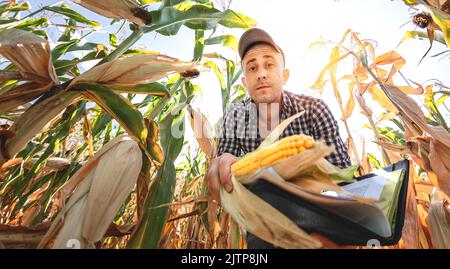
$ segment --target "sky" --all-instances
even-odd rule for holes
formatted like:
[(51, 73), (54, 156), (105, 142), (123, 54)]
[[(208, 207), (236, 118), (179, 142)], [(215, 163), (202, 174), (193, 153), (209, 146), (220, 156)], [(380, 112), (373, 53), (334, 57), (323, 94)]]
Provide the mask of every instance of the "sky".
[[(327, 64), (331, 49), (327, 47), (311, 50), (310, 45), (319, 40), (329, 40), (337, 42), (348, 28), (360, 34), (360, 39), (371, 39), (377, 42), (377, 56), (391, 50), (395, 50), (407, 60), (401, 72), (408, 78), (421, 84), (431, 79), (439, 79), (446, 85), (450, 85), (450, 63), (449, 56), (443, 59), (427, 57), (420, 65), (416, 65), (429, 46), (428, 41), (410, 40), (397, 47), (405, 32), (409, 30), (418, 30), (410, 21), (414, 12), (399, 0), (308, 0), (233, 0), (230, 8), (245, 14), (257, 21), (257, 26), (267, 31), (284, 51), (286, 55), (286, 62), (291, 74), (289, 81), (285, 86), (285, 90), (310, 95), (324, 99), (331, 109), (339, 123), (342, 139), (348, 138), (343, 123), (339, 120), (341, 113), (330, 88), (326, 88), (322, 94), (309, 88), (315, 81), (321, 69)], [(194, 41), (194, 31), (183, 27), (177, 36), (167, 37), (152, 33), (146, 35), (134, 46), (154, 50), (184, 60), (192, 60)], [(207, 116), (211, 123), (215, 123), (222, 116), (221, 107), (220, 87), (213, 72), (206, 72), (192, 82), (202, 87), (202, 94), (195, 99), (193, 106), (199, 108)], [(372, 149), (376, 146), (368, 141), (372, 139), (372, 132), (361, 128), (367, 121), (359, 112), (358, 106), (349, 120), (351, 130), (355, 135), (354, 139), (358, 143), (363, 137)], [(219, 52), (233, 59), (237, 59), (237, 54), (230, 49), (217, 46), (207, 46), (204, 53)], [(64, 1), (89, 18), (105, 23), (109, 21), (68, 1)], [(239, 29), (220, 28), (215, 35), (222, 33), (233, 34), (238, 37), (244, 32)], [(447, 49), (444, 45), (436, 42), (428, 55), (434, 55)], [(40, 5), (58, 2), (49, 0), (29, 1), (34, 9)], [(99, 33), (92, 36), (92, 40), (107, 42), (107, 33)], [(192, 131), (187, 127), (186, 133), (187, 139), (192, 139)], [(367, 103), (372, 104), (371, 97), (367, 96)], [(344, 103), (346, 99), (346, 88), (343, 92)], [(444, 113), (444, 117), (450, 118), (450, 113)], [(127, 36), (124, 34), (119, 34), (119, 39)], [(89, 64), (84, 66), (89, 69)], [(404, 82), (399, 80), (402, 86)]]

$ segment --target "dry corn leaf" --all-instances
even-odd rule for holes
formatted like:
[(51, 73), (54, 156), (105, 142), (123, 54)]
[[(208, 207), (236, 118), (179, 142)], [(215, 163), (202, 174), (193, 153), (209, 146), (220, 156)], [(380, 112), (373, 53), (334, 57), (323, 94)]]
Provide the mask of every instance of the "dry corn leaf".
[(354, 82), (353, 82), (349, 84), (349, 98), (344, 109), (343, 116), (342, 114), (342, 119), (345, 120), (349, 118), (352, 114), (355, 106), (355, 99), (353, 94)]
[(371, 95), (373, 100), (375, 101), (382, 107), (390, 112), (396, 113), (397, 115), (398, 111), (398, 110), (392, 103), (386, 95), (380, 88), (375, 85), (374, 86), (367, 89), (367, 90)]
[(14, 158), (16, 159), (12, 159), (6, 162), (0, 166), (0, 178), (2, 178), (2, 176), (1, 175), (6, 172), (9, 168), (21, 163), (22, 163), (23, 159), (24, 158)]
[(441, 191), (450, 196), (450, 161), (449, 163), (450, 157), (450, 148), (444, 145), (438, 141), (432, 140), (431, 139), (429, 158), (431, 168), (434, 173), (436, 173), (437, 177), (438, 186)]
[(314, 85), (310, 86), (310, 88), (314, 89), (318, 89), (322, 92), (323, 88), (325, 85), (324, 77), (327, 72), (336, 65), (340, 61), (344, 59), (352, 53), (348, 52), (339, 57), (334, 59), (327, 64), (321, 71)]
[(27, 72), (49, 80), (47, 84), (59, 84), (59, 83), (51, 58), (50, 48), (47, 42), (42, 38), (28, 31), (17, 29), (8, 29), (0, 32), (0, 54), (10, 61), (22, 72)]
[(387, 71), (381, 68), (376, 67), (374, 68), (375, 74), (376, 74), (378, 78), (385, 80), (386, 83), (388, 79), (389, 80), (386, 76), (388, 73)]
[(25, 211), (23, 214), (21, 224), (22, 225), (26, 227), (27, 227), (31, 226), (32, 222), (35, 218), (42, 207), (43, 206), (39, 204), (35, 204), (27, 209)]
[[(330, 67), (329, 72), (330, 79), (332, 86), (334, 94), (337, 100), (340, 105), (342, 104), (342, 99), (340, 95), (339, 90), (336, 79), (337, 64)], [(335, 60), (339, 58), (340, 52), (340, 48), (338, 47), (334, 47), (332, 50), (330, 58), (330, 62), (334, 62)]]
[(209, 201), (208, 202), (207, 213), (209, 229), (208, 228), (208, 233), (211, 239), (211, 244), (214, 245), (216, 240), (215, 235), (218, 235), (220, 230), (220, 225), (218, 220), (217, 215), (218, 204), (211, 200)]
[(151, 83), (159, 80), (170, 74), (184, 72), (193, 69), (195, 64), (191, 62), (183, 62), (171, 57), (160, 55), (135, 55), (129, 57), (121, 58), (96, 66), (77, 77), (72, 81), (69, 87), (81, 83), (97, 83), (112, 86), (124, 86), (129, 87), (141, 84)]
[(358, 61), (357, 63), (357, 67), (354, 70), (355, 75), (358, 79), (360, 81), (364, 81), (368, 79), (368, 76), (366, 68)]
[(450, 133), (441, 126), (430, 126), (420, 108), (415, 101), (399, 89), (396, 87), (388, 85), (387, 88), (390, 99), (394, 102), (399, 109), (400, 113), (405, 124), (415, 129), (419, 129), (431, 135), (431, 137), (416, 137), (418, 144), (418, 154), (421, 160), (416, 160), (420, 163), (422, 163), (424, 169), (435, 172), (438, 178), (438, 185), (442, 191), (448, 195), (450, 192), (450, 182), (448, 178), (450, 167), (447, 162), (450, 156)]
[(445, 145), (450, 148), (450, 136), (449, 132), (444, 129), (440, 126), (431, 126), (427, 124), (426, 118), (417, 103), (413, 99), (396, 87), (391, 85), (385, 85), (390, 99), (396, 106), (399, 110), (399, 112), (403, 119), (413, 125), (419, 126), (421, 129), (429, 134), (435, 139), (439, 141)]
[(52, 84), (40, 85), (34, 82), (30, 82), (18, 86), (14, 88), (4, 92), (0, 93), (0, 112), (8, 111), (18, 107), (34, 100), (49, 90), (52, 86)]
[[(372, 67), (376, 67), (380, 65), (387, 65), (392, 64), (391, 70), (386, 80), (388, 80), (403, 67), (405, 63), (405, 59), (401, 56), (395, 51), (390, 51), (388, 52), (376, 57), (373, 64), (372, 63)], [(384, 74), (383, 76), (379, 76), (379, 78), (384, 78), (385, 76)]]
[(361, 161), (362, 174), (368, 174), (373, 169), (369, 159), (369, 154), (366, 153), (366, 145), (364, 137), (362, 140), (362, 153), (361, 157), (362, 163)]
[(446, 212), (444, 201), (446, 197), (445, 195), (436, 190), (432, 195), (431, 202), (428, 214), (428, 221), (433, 247), (439, 249), (450, 249), (450, 222), (447, 220), (445, 210)]
[(64, 109), (71, 104), (79, 100), (81, 93), (72, 91), (61, 91), (47, 98), (38, 103), (34, 103), (31, 107), (26, 110), (22, 116), (18, 118), (8, 130), (14, 134), (15, 136), (8, 138), (6, 142), (6, 147), (5, 152), (10, 156), (4, 156), (0, 153), (0, 165), (11, 156), (13, 156), (25, 147), (30, 140), (36, 135), (44, 130), (54, 118), (61, 114)]
[(193, 130), (196, 138), (201, 150), (205, 153), (206, 157), (210, 160), (215, 157), (216, 153), (216, 142), (214, 138), (214, 131), (207, 118), (201, 111), (193, 109), (191, 106), (188, 106), (189, 118), (190, 123)]
[(450, 205), (448, 199), (447, 199), (443, 201), (445, 202), (443, 204), (444, 208), (444, 212), (447, 220), (450, 224)]
[(106, 17), (116, 19), (120, 19), (124, 18), (139, 25), (145, 25), (150, 24), (152, 19), (149, 13), (141, 6), (137, 2), (133, 0), (110, 0), (106, 1), (92, 0), (71, 0), (76, 3), (94, 12)]
[(419, 86), (416, 88), (409, 86), (399, 86), (398, 88), (402, 91), (407, 94), (420, 95), (422, 95), (423, 94), (425, 90), (424, 91), (423, 87)]
[(406, 145), (398, 145), (380, 141), (381, 142), (374, 142), (381, 146), (385, 149), (401, 154), (406, 154), (410, 156), (414, 161), (414, 162), (427, 171), (432, 171), (429, 158), (430, 146), (431, 137), (424, 137), (420, 136), (418, 137), (414, 137), (413, 140), (406, 141)]
[[(419, 230), (419, 224), (417, 208), (416, 193), (415, 189), (414, 180), (410, 180), (409, 179), (408, 184), (406, 206), (404, 224), (402, 233), (402, 237), (404, 248), (409, 249), (416, 249), (420, 247)], [(414, 167), (410, 165), (409, 173), (411, 179), (417, 177)]]
[(419, 230), (418, 228), (419, 236), (419, 240), (421, 248), (426, 249), (430, 249), (432, 246), (432, 242), (431, 237), (428, 226), (427, 221), (429, 206), (425, 207), (421, 204), (418, 204), (417, 208), (419, 221)]

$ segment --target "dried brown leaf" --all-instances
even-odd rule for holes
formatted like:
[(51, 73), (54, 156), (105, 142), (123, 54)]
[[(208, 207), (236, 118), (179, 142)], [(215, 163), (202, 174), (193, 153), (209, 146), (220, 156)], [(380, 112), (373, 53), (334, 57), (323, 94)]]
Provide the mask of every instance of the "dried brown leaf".
[(430, 146), (430, 155), (429, 153), (430, 164), (433, 171), (437, 176), (438, 186), (441, 191), (450, 196), (450, 181), (449, 177), (450, 171), (450, 149), (438, 141), (432, 140)]
[(201, 150), (205, 153), (206, 157), (210, 160), (215, 157), (216, 153), (216, 149), (217, 147), (216, 142), (214, 138), (214, 131), (207, 118), (201, 111), (193, 109), (191, 106), (188, 106), (189, 118), (190, 123), (193, 130), (196, 138)]
[(194, 63), (190, 62), (183, 62), (171, 57), (160, 55), (136, 55), (117, 59), (92, 68), (74, 79), (71, 83), (69, 87), (81, 83), (97, 83), (109, 86), (132, 86), (154, 82), (159, 80), (171, 74), (182, 72), (192, 69), (194, 67)]

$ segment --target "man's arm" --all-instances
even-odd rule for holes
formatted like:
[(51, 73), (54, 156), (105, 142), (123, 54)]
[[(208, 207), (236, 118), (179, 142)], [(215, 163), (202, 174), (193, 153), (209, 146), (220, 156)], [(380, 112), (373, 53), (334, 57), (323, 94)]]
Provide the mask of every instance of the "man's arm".
[(318, 99), (316, 103), (312, 107), (312, 119), (313, 135), (315, 140), (322, 139), (327, 145), (335, 147), (335, 151), (325, 158), (333, 164), (341, 168), (347, 167), (351, 165), (351, 161), (347, 149), (340, 136), (339, 132), (339, 128), (337, 122), (331, 112), (329, 108), (323, 100)]
[(210, 195), (218, 202), (220, 203), (220, 186), (224, 186), (226, 191), (231, 192), (233, 188), (231, 180), (231, 165), (239, 159), (238, 157), (241, 151), (237, 140), (234, 119), (234, 113), (232, 109), (230, 112), (225, 115), (220, 139), (217, 157), (212, 160), (206, 174), (206, 181)]

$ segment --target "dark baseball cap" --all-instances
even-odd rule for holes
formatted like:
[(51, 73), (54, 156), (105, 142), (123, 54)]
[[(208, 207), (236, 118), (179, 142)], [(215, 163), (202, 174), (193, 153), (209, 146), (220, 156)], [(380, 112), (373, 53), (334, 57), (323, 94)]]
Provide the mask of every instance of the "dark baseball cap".
[(265, 31), (261, 29), (257, 28), (252, 28), (243, 33), (239, 41), (238, 49), (239, 55), (241, 59), (242, 60), (250, 48), (256, 44), (263, 43), (273, 46), (277, 51), (281, 53), (283, 57), (283, 61), (285, 62), (285, 58), (284, 54), (282, 50), (275, 42), (271, 36)]

